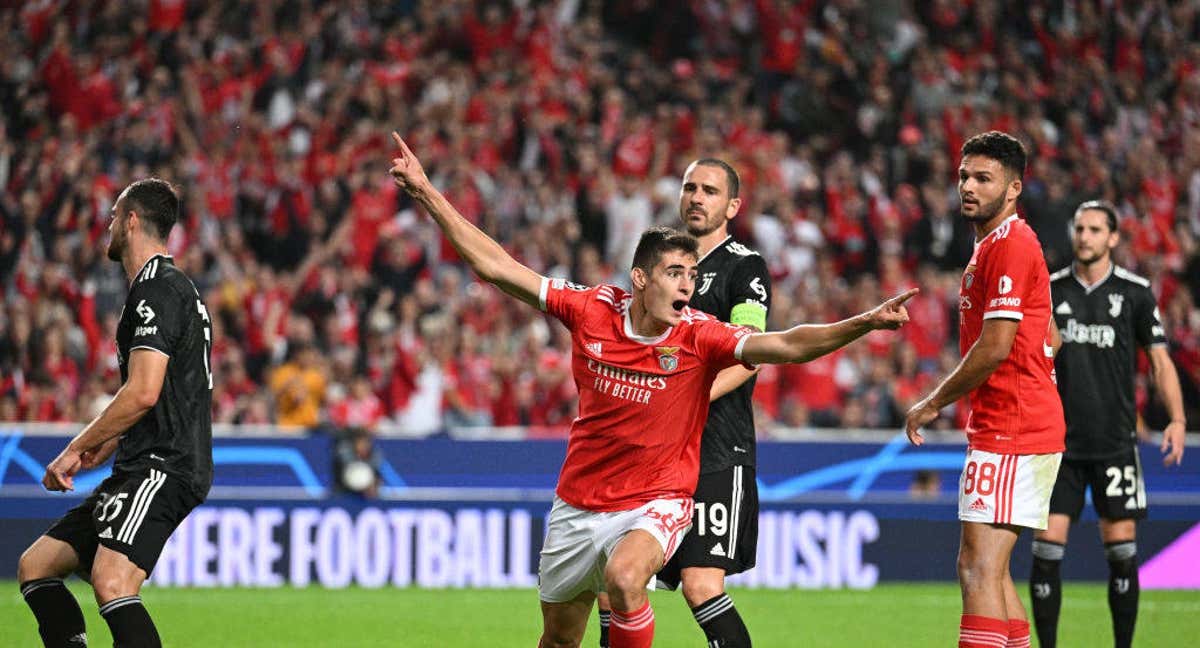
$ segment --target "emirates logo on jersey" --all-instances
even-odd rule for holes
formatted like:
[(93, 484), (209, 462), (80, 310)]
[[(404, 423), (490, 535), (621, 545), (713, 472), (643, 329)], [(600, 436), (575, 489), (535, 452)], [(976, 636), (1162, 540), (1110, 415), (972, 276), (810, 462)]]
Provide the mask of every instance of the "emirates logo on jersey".
[(658, 360), (660, 368), (665, 371), (672, 372), (678, 368), (679, 360), (676, 354), (680, 347), (675, 346), (673, 347), (655, 347), (655, 351), (659, 354)]

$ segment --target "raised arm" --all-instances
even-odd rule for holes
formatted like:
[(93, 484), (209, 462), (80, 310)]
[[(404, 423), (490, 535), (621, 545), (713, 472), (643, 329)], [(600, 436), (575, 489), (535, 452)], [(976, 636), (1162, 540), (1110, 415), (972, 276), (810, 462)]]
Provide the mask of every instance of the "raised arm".
[(520, 300), (535, 307), (539, 307), (539, 293), (543, 277), (512, 258), (502, 246), (463, 217), (444, 196), (430, 182), (420, 163), (398, 134), (393, 131), (392, 135), (399, 149), (399, 157), (394, 158), (390, 171), (397, 186), (403, 190), (426, 209), (461, 256), (479, 277)]
[(897, 329), (909, 320), (904, 303), (919, 292), (916, 288), (888, 300), (871, 310), (835, 323), (818, 325), (799, 325), (782, 332), (758, 333), (749, 336), (742, 349), (740, 360), (752, 364), (770, 364), (803, 363), (829, 353), (846, 345), (872, 330), (881, 329)]

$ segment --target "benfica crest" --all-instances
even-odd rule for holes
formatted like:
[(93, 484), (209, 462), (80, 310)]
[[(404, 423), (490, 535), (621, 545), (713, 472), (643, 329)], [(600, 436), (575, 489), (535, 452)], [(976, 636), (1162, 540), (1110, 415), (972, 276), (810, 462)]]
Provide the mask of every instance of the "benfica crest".
[(669, 347), (662, 346), (654, 348), (658, 355), (658, 361), (661, 369), (670, 373), (678, 368), (679, 360), (676, 354), (680, 347), (675, 346)]
[(969, 265), (966, 269), (964, 276), (964, 284), (967, 289), (971, 288), (974, 278), (974, 272), (977, 266), (973, 265)]

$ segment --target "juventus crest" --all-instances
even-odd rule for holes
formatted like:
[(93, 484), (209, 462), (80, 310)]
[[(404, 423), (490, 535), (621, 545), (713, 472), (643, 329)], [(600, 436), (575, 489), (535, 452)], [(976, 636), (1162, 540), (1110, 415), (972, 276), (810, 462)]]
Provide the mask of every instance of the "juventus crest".
[(1115, 318), (1120, 315), (1123, 303), (1124, 296), (1120, 294), (1109, 294), (1108, 297), (1110, 304), (1109, 313), (1111, 317)]

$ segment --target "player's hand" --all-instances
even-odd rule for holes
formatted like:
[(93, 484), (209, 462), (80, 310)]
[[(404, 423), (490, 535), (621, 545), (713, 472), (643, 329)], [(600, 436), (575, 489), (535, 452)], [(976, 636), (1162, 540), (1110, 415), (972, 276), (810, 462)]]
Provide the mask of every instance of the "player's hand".
[(1186, 432), (1186, 424), (1180, 420), (1169, 424), (1163, 431), (1163, 438), (1160, 450), (1164, 453), (1163, 464), (1168, 467), (1172, 465), (1181, 465), (1184, 449), (1184, 444)]
[(924, 438), (920, 431), (922, 427), (936, 419), (939, 415), (939, 409), (933, 406), (930, 400), (926, 398), (914, 405), (909, 410), (906, 416), (906, 433), (912, 445), (921, 446), (924, 442)]
[(52, 491), (66, 491), (73, 490), (73, 477), (80, 469), (82, 465), (81, 457), (79, 452), (68, 446), (47, 467), (42, 482), (46, 489)]
[(389, 170), (397, 187), (411, 194), (427, 185), (429, 181), (420, 163), (397, 132), (393, 131), (392, 136), (399, 150), (399, 156), (392, 159), (393, 165)]
[(884, 302), (869, 312), (872, 329), (885, 329), (894, 330), (899, 328), (910, 320), (904, 303), (920, 292), (918, 288), (913, 288)]

